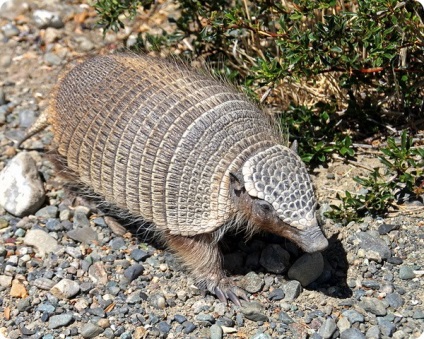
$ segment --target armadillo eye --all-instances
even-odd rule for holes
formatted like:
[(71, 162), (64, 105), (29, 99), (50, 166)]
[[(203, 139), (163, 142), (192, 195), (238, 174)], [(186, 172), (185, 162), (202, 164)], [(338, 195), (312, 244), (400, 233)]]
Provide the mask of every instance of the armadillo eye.
[(263, 200), (259, 200), (258, 203), (258, 204), (263, 211), (267, 213), (268, 213), (272, 210), (272, 206), (267, 202)]

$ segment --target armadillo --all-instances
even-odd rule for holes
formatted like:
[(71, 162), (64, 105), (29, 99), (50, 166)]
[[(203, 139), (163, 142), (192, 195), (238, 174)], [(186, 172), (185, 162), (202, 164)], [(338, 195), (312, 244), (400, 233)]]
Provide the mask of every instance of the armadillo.
[(246, 296), (244, 290), (236, 286), (224, 273), (218, 242), (226, 231), (237, 228), (250, 234), (265, 231), (290, 239), (306, 252), (321, 251), (329, 245), (318, 224), (316, 216), (316, 201), (310, 177), (296, 150), (282, 145), (280, 134), (267, 114), (233, 86), (212, 76), (205, 71), (194, 70), (178, 62), (141, 55), (120, 53), (111, 55), (99, 56), (81, 62), (63, 76), (53, 92), (49, 108), (44, 115), (53, 128), (54, 136), (53, 142), (67, 170), (82, 184), (87, 186), (110, 203), (154, 225), (156, 232), (176, 254), (190, 271), (199, 287), (214, 294), (222, 301), (232, 300), (237, 306)]

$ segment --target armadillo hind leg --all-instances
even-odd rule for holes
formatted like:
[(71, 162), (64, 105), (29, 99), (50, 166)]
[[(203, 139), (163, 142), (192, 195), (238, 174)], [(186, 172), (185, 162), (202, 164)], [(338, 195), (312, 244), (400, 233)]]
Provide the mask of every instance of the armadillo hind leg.
[(21, 148), (22, 143), (26, 141), (28, 139), (37, 134), (43, 130), (49, 125), (48, 119), (49, 113), (48, 115), (48, 110), (44, 110), (40, 115), (35, 122), (26, 132), (23, 138), (17, 141), (16, 148)]
[(236, 286), (225, 274), (222, 268), (222, 255), (216, 242), (214, 242), (210, 234), (204, 234), (191, 237), (187, 237), (167, 234), (165, 237), (167, 244), (183, 262), (184, 265), (191, 271), (192, 275), (196, 280), (196, 285), (202, 290), (206, 290), (217, 296), (219, 300), (225, 303), (230, 300), (235, 304), (239, 306), (241, 305), (239, 298), (247, 300), (247, 296), (244, 290)]

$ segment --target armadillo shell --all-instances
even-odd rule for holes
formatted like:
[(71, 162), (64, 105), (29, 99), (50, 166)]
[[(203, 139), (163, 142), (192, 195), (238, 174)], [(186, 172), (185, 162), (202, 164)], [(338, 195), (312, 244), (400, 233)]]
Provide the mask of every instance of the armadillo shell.
[(64, 76), (58, 85), (51, 101), (50, 113), (59, 154), (65, 158), (67, 167), (77, 175), (81, 182), (89, 186), (108, 201), (174, 234), (189, 236), (213, 231), (229, 220), (234, 210), (229, 197), (229, 173), (240, 169), (243, 163), (256, 152), (274, 145), (279, 141), (277, 134), (264, 113), (231, 87), (202, 72), (196, 72), (174, 62), (130, 54), (118, 54), (92, 58), (78, 65)]
[(316, 202), (311, 181), (308, 173), (301, 159), (295, 152), (288, 148), (281, 145), (275, 145), (275, 146), (259, 152), (254, 155), (243, 165), (242, 172), (246, 189), (250, 196), (257, 197), (266, 201), (274, 207), (279, 218), (286, 223), (299, 228), (304, 228), (309, 226), (315, 222), (315, 216)]

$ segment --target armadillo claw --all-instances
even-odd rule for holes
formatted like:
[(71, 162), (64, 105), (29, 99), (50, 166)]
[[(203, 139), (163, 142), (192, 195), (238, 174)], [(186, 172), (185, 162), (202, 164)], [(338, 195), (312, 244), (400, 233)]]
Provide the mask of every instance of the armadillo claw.
[(221, 302), (225, 303), (229, 300), (231, 300), (235, 305), (240, 306), (241, 306), (240, 298), (246, 301), (248, 300), (248, 298), (246, 292), (242, 289), (238, 287), (233, 285), (233, 286), (225, 284), (220, 285), (216, 286), (213, 292)]

